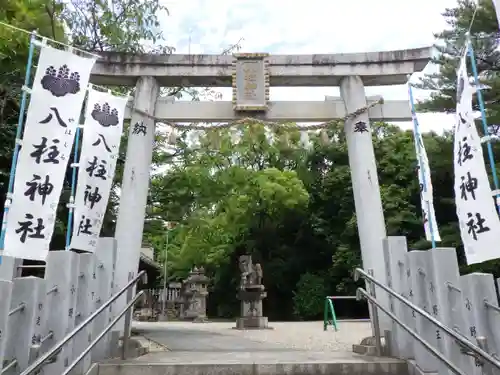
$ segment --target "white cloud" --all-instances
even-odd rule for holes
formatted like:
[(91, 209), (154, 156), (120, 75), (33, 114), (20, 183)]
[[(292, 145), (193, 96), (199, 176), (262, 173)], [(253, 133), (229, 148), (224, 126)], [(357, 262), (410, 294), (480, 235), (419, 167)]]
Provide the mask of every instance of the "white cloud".
[[(430, 46), (434, 41), (433, 33), (443, 30), (446, 26), (441, 14), (446, 7), (453, 7), (457, 0), (422, 0), (415, 2), (396, 0), (380, 0), (376, 1), (360, 0), (339, 1), (335, 0), (310, 0), (298, 3), (282, 0), (163, 0), (171, 15), (164, 20), (163, 30), (168, 42), (176, 48), (176, 53), (200, 53), (215, 54), (243, 37), (242, 52), (268, 52), (272, 54), (311, 54), (379, 51)], [(324, 87), (320, 88), (271, 88), (271, 100), (324, 100), (325, 95), (339, 95), (339, 88)], [(424, 114), (419, 117), (423, 131), (451, 128), (454, 116)], [(407, 98), (406, 85), (386, 87), (367, 88), (367, 95), (383, 95), (386, 100)], [(220, 89), (225, 101), (230, 99), (230, 89)], [(417, 99), (426, 97), (427, 93), (416, 90), (415, 95)], [(407, 128), (411, 124), (402, 124)]]

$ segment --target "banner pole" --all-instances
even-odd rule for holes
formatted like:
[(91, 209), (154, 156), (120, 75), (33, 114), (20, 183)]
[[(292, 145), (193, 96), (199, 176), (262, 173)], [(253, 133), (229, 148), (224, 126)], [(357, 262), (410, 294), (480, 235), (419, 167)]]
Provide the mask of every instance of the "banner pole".
[[(421, 146), (419, 141), (421, 137), (420, 136), (418, 120), (416, 116), (416, 112), (415, 108), (414, 101), (411, 84), (408, 79), (408, 87), (409, 99), (411, 107), (411, 111), (414, 129), (414, 135), (416, 147), (419, 166), (419, 173), (421, 177), (422, 182), (424, 191), (427, 192), (426, 180), (425, 175), (425, 167), (423, 163)], [(431, 201), (427, 200), (427, 211), (429, 226), (429, 232), (430, 230), (432, 248), (436, 248), (436, 244), (433, 227), (432, 217), (430, 207), (430, 202)], [(424, 232), (425, 230), (425, 221), (424, 223)], [(419, 193), (422, 194), (422, 192)]]
[[(467, 51), (470, 61), (475, 83), (478, 102), (481, 114), (481, 118), (483, 127), (483, 132), (485, 137), (489, 135), (488, 126), (485, 110), (484, 100), (482, 95), (477, 67), (475, 59), (474, 50), (470, 39), (470, 35), (468, 32), (466, 36), (467, 40)], [(496, 169), (492, 145), (490, 140), (488, 138), (486, 142), (490, 167), (492, 174), (495, 191), (499, 191), (499, 182), (497, 174)], [(496, 204), (498, 213), (500, 213), (500, 194), (496, 194), (495, 204)]]
[[(72, 234), (73, 227), (75, 202), (74, 203), (76, 189), (77, 171), (79, 167), (79, 156), (78, 149), (80, 144), (81, 132), (81, 128), (80, 124), (81, 122), (80, 120), (76, 130), (73, 157), (73, 162), (71, 165), (72, 170), (71, 187), (69, 202), (67, 205), (68, 209), (68, 220), (66, 234), (66, 245), (65, 250), (70, 250), (70, 246)], [(86, 105), (84, 104), (82, 109), (82, 113), (86, 113), (85, 112)]]
[[(20, 106), (18, 122), (17, 126), (14, 150), (10, 171), (8, 187), (4, 208), (3, 218), (1, 227), (0, 240), (0, 251), (4, 251), (4, 246), (8, 214), (13, 192), (16, 170), (18, 157), (21, 143), (21, 139), (27, 102), (27, 98), (29, 89), (28, 86), (30, 82), (32, 64), (34, 55), (35, 41), (37, 33), (34, 30), (31, 34), (24, 83), (22, 90), (21, 101)], [(2, 258), (0, 253), (0, 265), (2, 262)]]

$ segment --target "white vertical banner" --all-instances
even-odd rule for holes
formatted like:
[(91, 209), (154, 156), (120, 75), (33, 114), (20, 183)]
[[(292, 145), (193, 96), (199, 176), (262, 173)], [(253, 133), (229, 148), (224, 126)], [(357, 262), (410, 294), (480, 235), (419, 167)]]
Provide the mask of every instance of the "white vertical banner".
[(472, 98), (475, 90), (470, 84), (466, 66), (466, 53), (462, 58), (457, 75), (457, 99), (456, 124), (454, 144), (454, 186), (456, 206), (462, 240), (468, 264), (480, 263), (489, 260), (499, 258), (497, 246), (500, 242), (500, 222), (495, 207), (491, 189), (485, 166), (481, 142), (474, 120), (472, 105)]
[(414, 140), (418, 165), (417, 172), (419, 183), (423, 221), (426, 240), (429, 241), (440, 242), (441, 240), (435, 215), (435, 212), (433, 202), (433, 190), (432, 186), (430, 168), (428, 159), (415, 110), (414, 109), (413, 97), (410, 84), (408, 84), (410, 103), (410, 107), (414, 126), (413, 127)]
[(421, 135), (419, 133), (419, 138), (415, 141), (421, 144), (420, 152), (417, 148), (417, 158), (421, 154), (419, 159), (418, 170), (418, 178), (419, 182), (422, 212), (425, 233), (427, 241), (441, 242), (441, 239), (435, 214), (435, 211), (433, 201), (433, 190), (431, 178), (430, 168), (426, 152)]
[(53, 233), (57, 209), (69, 159), (92, 67), (95, 62), (94, 58), (77, 56), (71, 52), (43, 46), (40, 55), (31, 93), (30, 102), (27, 113), (23, 138), (17, 164), (13, 194), (6, 227), (4, 255), (33, 260), (45, 260)]
[(76, 249), (92, 252), (96, 249), (98, 239), (102, 225), (112, 186), (122, 133), (125, 108), (129, 97), (117, 96), (107, 92), (101, 92), (90, 88), (87, 102), (83, 132), (82, 147), (79, 163), (78, 180), (75, 200), (73, 232), (70, 247)]

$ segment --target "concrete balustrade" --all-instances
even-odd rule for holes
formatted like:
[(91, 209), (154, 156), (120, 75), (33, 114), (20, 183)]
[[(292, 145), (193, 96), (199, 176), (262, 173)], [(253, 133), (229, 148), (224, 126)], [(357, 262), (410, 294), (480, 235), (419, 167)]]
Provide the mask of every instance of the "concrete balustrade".
[[(462, 292), (462, 299), (465, 322), (465, 334), (471, 341), (475, 341), (479, 337), (487, 337), (490, 353), (496, 354), (498, 349), (498, 344), (500, 336), (498, 329), (500, 322), (500, 310), (498, 310), (498, 302), (493, 275), (482, 273), (472, 273), (460, 277), (460, 285)], [(483, 370), (478, 361), (473, 361), (474, 365), (473, 370), (469, 373), (477, 375), (483, 375)]]
[[(45, 278), (31, 277), (14, 277), (10, 280), (0, 280), (0, 367), (2, 374), (11, 375), (18, 374), (100, 306), (114, 292), (113, 275), (116, 262), (116, 239), (101, 239), (96, 254), (81, 254), (65, 251), (50, 252), (45, 269)], [(388, 237), (383, 240), (384, 260), (388, 271), (386, 277), (388, 287), (418, 306), (443, 324), (475, 343), (482, 340), (490, 354), (497, 355), (499, 346), (500, 309), (493, 276), (489, 274), (476, 273), (460, 276), (455, 248), (439, 248), (426, 251), (408, 251), (405, 237)], [(388, 299), (390, 311), (465, 373), (477, 375), (483, 374), (487, 364), (473, 356), (451, 337), (426, 318), (392, 297)], [(391, 324), (391, 346), (393, 355), (405, 359), (413, 360), (423, 373), (451, 374), (448, 369), (405, 331), (395, 324)], [(104, 329), (117, 311), (106, 309), (95, 321), (63, 348), (53, 360), (44, 367), (42, 374), (60, 374), (88, 345), (93, 338)], [(75, 375), (85, 374), (91, 367), (93, 362), (102, 361), (113, 352), (111, 346), (113, 341), (108, 338), (95, 348), (74, 370)], [(19, 262), (3, 257), (3, 275), (16, 276)]]
[[(0, 268), (0, 374), (5, 375), (17, 375), (58, 342), (68, 333), (92, 314), (100, 305), (110, 298), (112, 294), (114, 265), (116, 261), (116, 241), (112, 238), (102, 238), (95, 254), (80, 254), (70, 251), (50, 251), (46, 264), (38, 267), (45, 268), (44, 278), (34, 277), (18, 277), (22, 261), (8, 257), (2, 257), (2, 264)], [(111, 318), (110, 312), (107, 308), (95, 321), (84, 329), (58, 353), (56, 357), (44, 366), (39, 374), (59, 374), (83, 352), (97, 334), (103, 331)], [(85, 374), (94, 362), (104, 359), (113, 351), (108, 338), (99, 344), (71, 373), (75, 375)]]
[[(500, 308), (493, 275), (482, 273), (473, 273), (460, 276), (456, 250), (452, 248), (437, 248), (426, 251), (408, 251), (405, 237), (389, 237), (383, 240), (387, 277), (387, 285), (397, 293), (422, 309), (440, 322), (477, 346), (479, 342), (485, 341), (488, 353), (494, 356), (498, 355), (500, 339)], [(478, 375), (488, 373), (492, 367), (464, 348), (452, 337), (440, 329), (431, 321), (406, 306), (395, 298), (390, 298), (390, 310), (405, 324), (438, 350), (442, 355), (461, 369), (464, 373)], [(412, 338), (397, 324), (393, 324), (391, 330), (391, 343), (392, 355), (404, 359), (412, 359), (414, 364), (418, 367), (421, 373), (435, 373), (441, 375), (453, 374), (444, 364), (432, 355), (416, 340)], [(494, 375), (500, 372), (494, 369)]]

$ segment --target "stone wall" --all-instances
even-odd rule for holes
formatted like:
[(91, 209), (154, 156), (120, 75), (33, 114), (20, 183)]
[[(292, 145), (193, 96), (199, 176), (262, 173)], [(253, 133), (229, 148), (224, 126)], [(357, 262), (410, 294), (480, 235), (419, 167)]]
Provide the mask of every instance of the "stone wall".
[[(112, 238), (101, 238), (95, 254), (80, 254), (70, 251), (53, 251), (49, 252), (45, 267), (44, 277), (15, 277), (21, 267), (22, 261), (8, 257), (2, 257), (0, 268), (0, 369), (3, 375), (13, 375), (21, 372), (93, 313), (116, 292), (113, 281), (116, 258), (116, 241)], [(74, 339), (67, 343), (56, 357), (43, 367), (44, 374), (61, 374), (89, 345), (105, 328), (117, 314), (112, 304), (110, 309), (105, 309), (94, 321), (76, 335)], [(111, 330), (75, 368), (74, 374), (84, 374), (90, 367), (92, 363), (109, 357), (116, 349), (111, 338), (117, 334)]]
[[(432, 317), (476, 346), (487, 348), (488, 353), (496, 357), (500, 346), (500, 312), (494, 277), (490, 274), (482, 273), (472, 273), (461, 276), (455, 248), (437, 248), (426, 251), (408, 251), (405, 237), (388, 237), (384, 242), (384, 254), (388, 272), (387, 276), (388, 287), (426, 312)], [(489, 365), (429, 319), (401, 302), (396, 297), (391, 297), (389, 310), (393, 314), (465, 373), (477, 375), (489, 372)], [(390, 347), (393, 355), (406, 359), (412, 359), (423, 372), (446, 374), (451, 373), (443, 362), (439, 360), (397, 323), (392, 320)], [(387, 293), (381, 289), (378, 293)]]

